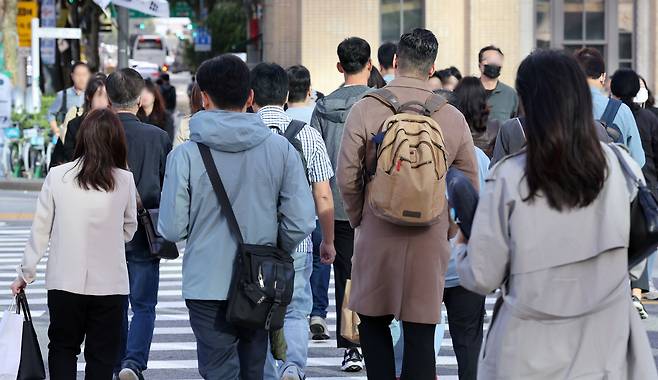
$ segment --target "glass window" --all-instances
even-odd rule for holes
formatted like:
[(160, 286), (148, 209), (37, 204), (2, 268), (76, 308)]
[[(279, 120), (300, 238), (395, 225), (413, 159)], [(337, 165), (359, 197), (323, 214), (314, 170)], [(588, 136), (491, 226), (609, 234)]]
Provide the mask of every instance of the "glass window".
[(380, 0), (381, 28), (381, 38), (382, 42), (399, 40), (400, 35), (416, 28), (420, 27), (424, 27), (424, 9), (422, 0)]
[(619, 56), (619, 61), (620, 67), (632, 67), (634, 60), (634, 38), (633, 33), (635, 25), (635, 19), (634, 14), (635, 12), (633, 0), (618, 0), (618, 16)]
[(582, 40), (584, 27), (583, 23), (584, 5), (584, 0), (565, 0), (564, 5), (564, 40)]
[(605, 39), (605, 33), (604, 0), (586, 0), (585, 24), (586, 34), (585, 39), (590, 40), (601, 40)]
[(536, 48), (549, 48), (551, 39), (551, 29), (550, 6), (550, 0), (537, 0), (536, 3)]

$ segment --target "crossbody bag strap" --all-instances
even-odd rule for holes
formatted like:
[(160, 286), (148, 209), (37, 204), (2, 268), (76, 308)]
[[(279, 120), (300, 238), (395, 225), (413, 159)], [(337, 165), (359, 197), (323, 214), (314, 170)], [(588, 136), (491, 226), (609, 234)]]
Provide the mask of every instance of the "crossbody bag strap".
[(638, 186), (645, 186), (644, 182), (634, 173), (626, 161), (621, 152), (621, 148), (617, 145), (613, 143), (607, 145), (612, 149), (616, 156), (627, 178), (629, 179)]
[(223, 212), (228, 221), (230, 228), (240, 244), (244, 244), (243, 237), (228, 196), (215, 164), (209, 147), (201, 143), (197, 143), (203, 162), (211, 182), (213, 188)]

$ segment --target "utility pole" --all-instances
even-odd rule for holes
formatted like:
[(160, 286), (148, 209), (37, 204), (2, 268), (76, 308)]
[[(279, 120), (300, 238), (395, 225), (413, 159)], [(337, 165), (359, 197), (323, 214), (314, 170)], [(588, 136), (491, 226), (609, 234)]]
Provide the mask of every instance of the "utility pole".
[(129, 39), (129, 13), (127, 8), (123, 7), (117, 6), (118, 39), (118, 69), (127, 68), (129, 65), (128, 51)]

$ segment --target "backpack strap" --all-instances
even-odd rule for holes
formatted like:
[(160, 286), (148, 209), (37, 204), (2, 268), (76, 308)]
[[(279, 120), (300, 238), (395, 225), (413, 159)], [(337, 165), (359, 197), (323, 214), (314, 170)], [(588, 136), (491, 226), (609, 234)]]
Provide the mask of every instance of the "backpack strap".
[(209, 147), (201, 143), (197, 143), (198, 148), (200, 153), (206, 170), (211, 182), (213, 189), (222, 208), (221, 209), (228, 222), (230, 228), (241, 246), (244, 243), (242, 235), (239, 225), (228, 196), (222, 182)]
[(614, 120), (622, 104), (622, 101), (617, 99), (609, 98), (609, 99), (603, 114), (600, 120), (608, 127), (610, 127), (614, 124)]
[(298, 120), (293, 119), (289, 124), (284, 133), (283, 136), (290, 141), (291, 140), (297, 136), (306, 125), (306, 122)]
[(397, 97), (389, 90), (385, 88), (380, 89), (364, 95), (364, 97), (370, 97), (376, 99), (389, 108), (396, 114), (400, 112), (401, 105)]

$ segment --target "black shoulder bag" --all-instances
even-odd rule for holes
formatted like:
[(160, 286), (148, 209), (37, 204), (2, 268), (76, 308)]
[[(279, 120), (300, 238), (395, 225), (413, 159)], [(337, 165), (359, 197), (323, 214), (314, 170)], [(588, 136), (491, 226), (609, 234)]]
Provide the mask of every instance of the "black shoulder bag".
[(620, 147), (614, 144), (608, 144), (614, 152), (627, 178), (631, 180), (636, 184), (638, 191), (636, 198), (631, 202), (631, 222), (628, 252), (628, 262), (629, 268), (633, 268), (643, 260), (655, 252), (658, 245), (658, 203), (652, 193), (643, 181), (635, 175), (622, 155), (620, 151)]
[(287, 305), (291, 302), (294, 284), (294, 268), (292, 255), (276, 247), (264, 245), (245, 244), (240, 228), (229, 199), (218, 172), (209, 147), (203, 144), (197, 143), (205, 167), (224, 216), (227, 220), (230, 228), (238, 242), (238, 250), (235, 259), (232, 278), (228, 296), (227, 320), (233, 324), (254, 329), (276, 330), (283, 327), (284, 319)]
[(150, 254), (154, 257), (161, 259), (173, 260), (179, 258), (179, 253), (176, 244), (165, 239), (157, 232), (157, 228), (159, 213), (159, 209), (146, 209), (143, 204), (137, 191), (136, 195), (137, 217), (138, 224), (143, 226)]

